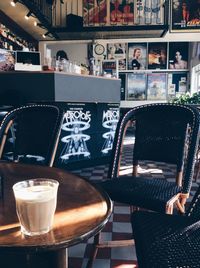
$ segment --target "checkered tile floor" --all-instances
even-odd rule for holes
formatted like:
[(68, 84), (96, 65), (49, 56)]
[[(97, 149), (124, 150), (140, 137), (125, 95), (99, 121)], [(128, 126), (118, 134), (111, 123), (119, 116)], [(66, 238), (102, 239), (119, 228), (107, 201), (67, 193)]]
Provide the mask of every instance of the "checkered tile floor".
[[(134, 268), (138, 267), (137, 262), (135, 247), (131, 246), (132, 247), (119, 247), (117, 248), (99, 249), (97, 257), (94, 263), (93, 268)], [(127, 239), (131, 239), (130, 211), (130, 209), (128, 206), (121, 204), (114, 204), (114, 210), (112, 215), (109, 221), (104, 229), (102, 233), (102, 239), (107, 240)], [(69, 268), (85, 268), (89, 255), (93, 238), (90, 238), (87, 242), (79, 244), (75, 246), (68, 249), (69, 259)], [(151, 176), (151, 175), (165, 178), (169, 180), (173, 179), (175, 170), (173, 165), (160, 164), (156, 165), (150, 162), (148, 162), (140, 167), (140, 175)], [(104, 166), (100, 166), (73, 171), (74, 173), (90, 179), (92, 181), (98, 181), (103, 179), (107, 177), (108, 166)], [(127, 142), (125, 146), (124, 155), (122, 162), (121, 174), (131, 174), (131, 156), (132, 158), (131, 142)], [(198, 181), (196, 184), (194, 181), (192, 188), (191, 195), (193, 195), (196, 190), (198, 186)]]

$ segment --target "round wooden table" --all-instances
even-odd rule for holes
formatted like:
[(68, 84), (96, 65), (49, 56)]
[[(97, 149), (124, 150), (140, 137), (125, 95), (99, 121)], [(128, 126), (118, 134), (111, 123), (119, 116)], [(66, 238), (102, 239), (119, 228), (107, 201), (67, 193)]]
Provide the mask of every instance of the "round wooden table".
[[(106, 224), (112, 211), (112, 203), (107, 195), (95, 186), (86, 180), (77, 176), (60, 169), (40, 166), (15, 163), (0, 162), (0, 176), (1, 181), (0, 202), (0, 266), (8, 268), (14, 267), (27, 268), (65, 268), (68, 266), (67, 261), (66, 248), (81, 242), (98, 233)], [(55, 215), (53, 228), (49, 233), (39, 236), (30, 237), (25, 236), (21, 233), (18, 219), (16, 213), (15, 202), (12, 188), (13, 184), (18, 181), (35, 178), (51, 178), (59, 181), (58, 198), (57, 207)]]

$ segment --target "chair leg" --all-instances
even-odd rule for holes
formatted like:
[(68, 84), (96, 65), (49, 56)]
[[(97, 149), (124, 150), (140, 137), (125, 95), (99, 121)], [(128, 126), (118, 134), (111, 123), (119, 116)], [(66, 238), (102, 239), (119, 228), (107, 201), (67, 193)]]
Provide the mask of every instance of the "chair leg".
[(100, 241), (100, 233), (99, 233), (95, 236), (94, 237), (94, 241), (92, 250), (88, 261), (87, 264), (86, 268), (92, 268), (94, 260), (95, 260), (98, 250), (98, 246)]

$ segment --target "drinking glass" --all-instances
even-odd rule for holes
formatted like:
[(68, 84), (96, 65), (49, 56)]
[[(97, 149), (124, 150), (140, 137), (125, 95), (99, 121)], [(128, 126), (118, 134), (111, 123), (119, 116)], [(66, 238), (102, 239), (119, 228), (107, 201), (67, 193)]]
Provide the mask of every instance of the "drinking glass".
[(27, 180), (19, 182), (13, 185), (13, 189), (16, 202), (16, 210), (17, 214), (21, 227), (21, 232), (26, 235), (30, 236), (39, 235), (49, 232), (52, 228), (54, 216), (56, 208), (57, 202), (57, 192), (59, 184), (57, 180), (42, 178)]

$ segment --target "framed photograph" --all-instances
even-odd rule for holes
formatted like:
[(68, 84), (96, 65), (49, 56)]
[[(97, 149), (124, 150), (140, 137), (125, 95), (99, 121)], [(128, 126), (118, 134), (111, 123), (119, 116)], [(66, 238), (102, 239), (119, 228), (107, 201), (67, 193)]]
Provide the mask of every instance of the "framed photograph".
[(148, 46), (148, 69), (166, 69), (167, 67), (167, 42), (161, 42), (159, 43), (149, 43)]
[(107, 22), (107, 5), (106, 0), (83, 0), (83, 26), (98, 26), (105, 25)]
[(147, 79), (147, 100), (166, 100), (167, 98), (167, 75), (164, 73), (150, 73), (152, 74), (148, 74)]
[(110, 60), (118, 60), (118, 66), (119, 70), (125, 70), (126, 68), (126, 44), (124, 43), (109, 43), (111, 44), (107, 44), (107, 59)]
[(163, 5), (164, 1), (162, 0), (137, 0), (135, 3), (134, 11), (135, 17), (134, 23), (136, 24), (143, 25), (151, 25), (164, 24), (164, 9)]
[(199, 32), (200, 30), (200, 1), (198, 0), (172, 0), (171, 3), (171, 19), (170, 24), (171, 26), (170, 31), (173, 32), (189, 32), (194, 31)]
[(125, 0), (127, 1), (121, 0), (110, 0), (110, 25), (133, 25), (134, 21), (134, 0)]
[(13, 51), (9, 51), (4, 49), (0, 49), (0, 71), (10, 71), (14, 70), (15, 62), (15, 52)]
[(134, 73), (132, 74), (128, 74), (127, 77), (127, 99), (130, 100), (145, 100), (146, 98), (146, 74), (142, 73)]
[(188, 53), (189, 43), (187, 42), (170, 42), (169, 45), (169, 59), (168, 68), (171, 69), (177, 69), (181, 70), (184, 69), (188, 69)]
[(131, 70), (141, 70), (146, 69), (147, 61), (146, 62), (147, 56), (147, 43), (128, 43), (128, 69)]

